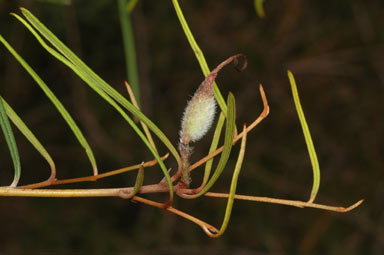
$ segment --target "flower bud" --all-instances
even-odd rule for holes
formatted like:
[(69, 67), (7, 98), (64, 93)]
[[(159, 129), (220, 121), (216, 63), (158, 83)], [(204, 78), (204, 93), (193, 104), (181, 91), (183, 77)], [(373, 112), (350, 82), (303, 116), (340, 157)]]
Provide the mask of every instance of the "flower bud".
[(186, 187), (188, 187), (191, 181), (189, 171), (189, 159), (191, 152), (190, 142), (195, 142), (201, 139), (207, 132), (212, 125), (214, 118), (216, 107), (216, 103), (213, 91), (213, 84), (218, 73), (222, 68), (234, 60), (235, 65), (238, 65), (237, 57), (244, 57), (244, 63), (243, 67), (239, 69), (240, 71), (244, 69), (247, 63), (244, 54), (237, 54), (227, 59), (218, 65), (206, 78), (201, 84), (187, 105), (184, 112), (181, 125), (179, 150), (181, 158), (181, 173), (182, 171), (181, 183)]

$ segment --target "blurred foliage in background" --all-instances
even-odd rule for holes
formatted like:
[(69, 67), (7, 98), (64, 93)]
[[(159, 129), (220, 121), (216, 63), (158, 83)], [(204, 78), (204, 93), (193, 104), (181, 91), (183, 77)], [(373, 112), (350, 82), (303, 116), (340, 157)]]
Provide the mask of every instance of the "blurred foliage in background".
[[(247, 55), (249, 63), (247, 71), (239, 74), (228, 68), (217, 78), (224, 95), (231, 91), (236, 95), (238, 123), (252, 121), (262, 108), (257, 86), (262, 81), (269, 100), (271, 114), (248, 138), (243, 170), (239, 178), (238, 193), (305, 200), (312, 182), (312, 171), (301, 129), (295, 110), (286, 73), (288, 67), (295, 74), (302, 102), (315, 144), (322, 169), (322, 181), (318, 201), (333, 204), (348, 205), (363, 197), (366, 203), (350, 213), (339, 214), (313, 209), (303, 209), (236, 200), (231, 221), (226, 233), (220, 239), (210, 239), (194, 224), (157, 209), (115, 198), (52, 199), (42, 198), (0, 198), (0, 252), (14, 254), (73, 253), (93, 254), (151, 254), (140, 251), (169, 254), (256, 254), (380, 254), (384, 249), (384, 224), (383, 137), (384, 123), (382, 102), (384, 94), (384, 2), (380, 0), (335, 1), (269, 0), (265, 2), (266, 18), (260, 19), (256, 14), (252, 1), (207, 0), (185, 1), (180, 3), (191, 28), (211, 67), (215, 66), (228, 56), (241, 52)], [(0, 0), (0, 31), (51, 87), (79, 123), (94, 149), (101, 172), (118, 168), (152, 158), (136, 136), (118, 115), (60, 63), (45, 52), (22, 25), (8, 15), (22, 6), (28, 8), (77, 53), (91, 67), (118, 90), (124, 94), (125, 64), (122, 40), (116, 1), (95, 0), (87, 1), (73, 0), (71, 5), (65, 6), (29, 0), (21, 1)], [(187, 100), (204, 78), (178, 22), (170, 1), (140, 0), (132, 14), (136, 43), (143, 110), (176, 144), (182, 112)], [(87, 175), (91, 172), (86, 156), (59, 116), (36, 84), (5, 49), (0, 48), (0, 92), (21, 116), (51, 153), (57, 165), (59, 179)], [(23, 167), (22, 184), (30, 183), (50, 173), (44, 161), (20, 133), (15, 132)], [(216, 225), (222, 220), (226, 201), (212, 198), (201, 198), (193, 201), (177, 199), (174, 205)], [(136, 176), (132, 173), (81, 186), (90, 188), (132, 185)], [(11, 159), (1, 157), (0, 185), (7, 185), (13, 176)], [(193, 158), (198, 159), (208, 151), (209, 138), (196, 144)], [(213, 189), (227, 192), (232, 172), (227, 169), (224, 177)], [(9, 153), (3, 140), (0, 144), (0, 153)]]

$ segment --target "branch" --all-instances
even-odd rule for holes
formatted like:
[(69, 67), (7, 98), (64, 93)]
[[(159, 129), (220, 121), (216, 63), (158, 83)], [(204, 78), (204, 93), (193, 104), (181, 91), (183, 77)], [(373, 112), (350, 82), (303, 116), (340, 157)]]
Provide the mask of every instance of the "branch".
[[(340, 213), (344, 213), (352, 210), (359, 206), (362, 202), (363, 204), (364, 199), (362, 199), (347, 208), (343, 207), (331, 206), (309, 202), (305, 202), (296, 200), (276, 199), (277, 198), (262, 197), (243, 195), (235, 195), (235, 199), (251, 201), (261, 202), (285, 205), (299, 207), (301, 208), (308, 207), (320, 209), (337, 212)], [(204, 195), (206, 196), (220, 198), (228, 198), (229, 194), (223, 193), (208, 192)]]
[[(73, 178), (61, 180), (49, 181), (42, 182), (21, 186), (18, 188), (23, 189), (32, 189), (45, 187), (54, 185), (58, 185), (74, 183), (85, 182), (93, 182), (103, 178), (119, 174), (126, 172), (135, 170), (139, 169), (142, 164), (137, 164), (131, 166), (111, 171), (101, 174), (83, 177)], [(154, 160), (148, 161), (143, 164), (143, 168), (150, 167), (151, 167), (157, 164), (158, 162), (155, 158)], [(169, 155), (169, 152), (162, 157), (160, 158), (163, 160), (167, 159)]]

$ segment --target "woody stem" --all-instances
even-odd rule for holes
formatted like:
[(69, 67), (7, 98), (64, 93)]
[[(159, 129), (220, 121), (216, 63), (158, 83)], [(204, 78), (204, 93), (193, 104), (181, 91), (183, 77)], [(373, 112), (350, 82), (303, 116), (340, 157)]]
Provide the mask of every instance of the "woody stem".
[(185, 185), (187, 187), (189, 186), (191, 179), (190, 181), (189, 165), (190, 149), (191, 151), (189, 144), (182, 143), (180, 142), (179, 146), (179, 150), (181, 158), (182, 175), (181, 179), (181, 183)]

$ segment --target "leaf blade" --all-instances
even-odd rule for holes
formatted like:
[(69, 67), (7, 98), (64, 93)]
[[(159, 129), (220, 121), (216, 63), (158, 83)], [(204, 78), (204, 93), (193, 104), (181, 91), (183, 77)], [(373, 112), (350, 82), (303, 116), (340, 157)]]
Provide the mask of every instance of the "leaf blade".
[[(141, 106), (140, 94), (139, 77), (138, 73), (136, 53), (135, 46), (135, 39), (132, 26), (131, 17), (131, 12), (135, 6), (129, 8), (133, 8), (129, 11), (127, 10), (127, 0), (118, 0), (119, 17), (123, 41), (125, 61), (126, 65), (127, 79), (132, 89), (139, 106)], [(129, 1), (128, 5), (134, 3), (135, 2)]]
[[(21, 8), (22, 13), (33, 26), (56, 48), (71, 62), (89, 77), (95, 84), (93, 85), (97, 86), (120, 104), (129, 111), (137, 118), (145, 123), (152, 131), (164, 144), (175, 158), (179, 164), (180, 162), (180, 157), (176, 149), (162, 131), (149, 119), (139, 110), (124, 97), (119, 93), (112, 87), (107, 83), (91, 69), (79, 58), (63, 43), (43, 24), (30, 12), (26, 8)], [(87, 84), (91, 86), (88, 81)]]
[(21, 164), (19, 155), (18, 150), (13, 132), (7, 116), (5, 108), (1, 99), (0, 102), (0, 126), (2, 130), (11, 155), (12, 160), (14, 168), (14, 178), (10, 186), (11, 187), (16, 187), (19, 181), (21, 173)]
[[(190, 29), (178, 2), (178, 0), (172, 0), (173, 5), (178, 18), (186, 37), (194, 53), (196, 58), (198, 61), (202, 71), (205, 77), (209, 76), (210, 70), (207, 63), (203, 53), (199, 46), (198, 45)], [(215, 81), (214, 83), (214, 94), (219, 106), (224, 114), (226, 114), (227, 110), (227, 106), (223, 97)]]
[(292, 72), (288, 70), (288, 76), (290, 83), (294, 101), (296, 109), (300, 122), (302, 128), (310, 159), (313, 171), (313, 184), (309, 201), (310, 203), (314, 201), (317, 195), (320, 185), (320, 168), (317, 156), (311, 136), (309, 129), (300, 101), (295, 80)]
[(259, 17), (261, 18), (265, 18), (265, 13), (263, 5), (264, 1), (265, 0), (254, 0), (254, 4), (255, 10)]
[(63, 43), (43, 24), (31, 13), (26, 8), (21, 8), (23, 14), (36, 30), (62, 54), (60, 54), (47, 45), (36, 32), (33, 28), (20, 17), (17, 17), (32, 33), (43, 47), (50, 53), (61, 61), (70, 68), (85, 82), (101, 96), (105, 100), (115, 108), (134, 130), (139, 136), (154, 156), (157, 159), (169, 186), (170, 196), (170, 201), (173, 201), (173, 188), (171, 179), (167, 170), (160, 156), (152, 146), (141, 130), (137, 126), (133, 121), (121, 108), (117, 103), (119, 103), (136, 117), (147, 125), (152, 131), (166, 146), (179, 164), (181, 158), (169, 140), (161, 130), (138, 109), (94, 72)]
[(13, 48), (0, 34), (0, 41), (8, 50), (22, 66), (35, 81), (43, 91), (56, 108), (67, 123), (70, 128), (79, 142), (85, 150), (89, 160), (90, 160), (93, 170), (95, 176), (98, 173), (96, 161), (93, 152), (83, 134), (78, 126), (74, 120), (64, 106), (60, 101), (49, 88), (47, 85), (40, 77), (31, 67)]
[(56, 169), (55, 164), (51, 156), (32, 132), (7, 102), (0, 95), (0, 100), (1, 100), (4, 106), (6, 112), (8, 116), (14, 124), (27, 139), (42, 156), (47, 162), (49, 165), (51, 169), (51, 174), (50, 179), (51, 179), (55, 178), (56, 174)]
[(238, 179), (241, 169), (244, 158), (245, 151), (247, 138), (246, 125), (244, 125), (243, 130), (244, 134), (242, 138), (240, 149), (236, 163), (231, 183), (226, 209), (223, 221), (221, 226), (219, 232), (218, 232), (214, 234), (210, 231), (208, 229), (204, 229), (204, 230), (210, 237), (214, 237), (216, 238), (222, 235), (225, 231), (228, 226), (236, 194), (237, 185)]

